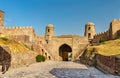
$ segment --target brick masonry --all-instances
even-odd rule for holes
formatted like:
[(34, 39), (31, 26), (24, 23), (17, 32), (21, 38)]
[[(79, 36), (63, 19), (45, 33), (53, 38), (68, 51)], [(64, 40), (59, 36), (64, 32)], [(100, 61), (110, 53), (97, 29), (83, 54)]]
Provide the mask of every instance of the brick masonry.
[(105, 71), (106, 71), (112, 74), (116, 75), (120, 75), (120, 56), (107, 56), (99, 55), (99, 53), (96, 57), (97, 63), (97, 67), (102, 70)]

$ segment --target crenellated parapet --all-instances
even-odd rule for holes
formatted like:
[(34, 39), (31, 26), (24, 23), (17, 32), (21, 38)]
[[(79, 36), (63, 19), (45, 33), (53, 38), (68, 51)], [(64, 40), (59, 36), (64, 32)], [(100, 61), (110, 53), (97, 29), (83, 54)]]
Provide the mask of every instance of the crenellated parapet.
[(99, 33), (94, 35), (94, 38), (98, 38), (96, 39), (106, 37), (108, 33), (108, 31), (103, 31), (105, 32), (101, 32)]
[(106, 40), (110, 40), (115, 39), (120, 37), (120, 19), (114, 19), (110, 24), (109, 29), (107, 31), (98, 33), (99, 34), (95, 34), (93, 39), (93, 43), (96, 42), (94, 43), (98, 42), (99, 44), (99, 40), (102, 38), (104, 38)]
[(109, 40), (109, 31), (103, 31), (105, 32), (101, 32), (97, 34), (95, 34), (93, 39), (92, 42), (93, 45), (98, 45), (101, 38), (102, 39)]
[(9, 26), (10, 27), (4, 27), (4, 29), (33, 29), (32, 26), (17, 26), (13, 27)]
[[(16, 35), (14, 36), (18, 37), (22, 36), (20, 37), (24, 36), (24, 35), (29, 37), (29, 41), (31, 41), (31, 42), (35, 40), (35, 36), (36, 36), (34, 29), (33, 30), (32, 26), (13, 26), (15, 27), (10, 26), (8, 27), (4, 27), (0, 29), (0, 33), (5, 34), (12, 35)], [(25, 36), (25, 38), (26, 38), (26, 37)]]
[[(108, 31), (107, 31), (103, 33), (105, 36), (104, 35), (105, 39), (107, 36), (107, 40), (109, 40), (117, 38), (120, 36), (120, 19), (115, 19), (110, 23), (110, 27), (109, 27)], [(102, 36), (102, 34), (101, 34), (98, 36)]]
[(8, 27), (4, 27), (2, 30), (3, 33), (15, 34), (19, 35), (18, 34), (20, 35), (22, 34), (26, 35), (35, 34), (34, 29), (33, 30), (32, 26), (17, 26), (11, 27), (12, 26)]

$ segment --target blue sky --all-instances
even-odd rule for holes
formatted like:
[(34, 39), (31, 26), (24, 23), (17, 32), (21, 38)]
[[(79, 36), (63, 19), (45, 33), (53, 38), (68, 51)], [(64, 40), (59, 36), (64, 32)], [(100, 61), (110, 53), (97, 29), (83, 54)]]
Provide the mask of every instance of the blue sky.
[(33, 26), (33, 27), (38, 35), (43, 35), (43, 37), (45, 33), (45, 29), (46, 25), (50, 23), (54, 25), (55, 29), (55, 35), (72, 34), (80, 35), (83, 36), (84, 34), (84, 32), (85, 24), (90, 21), (91, 22), (95, 23), (97, 33), (104, 31), (106, 31), (109, 27), (110, 22), (115, 18), (118, 19), (120, 18), (120, 0), (0, 0), (0, 10), (3, 10), (5, 13), (5, 20), (4, 25), (7, 26)]

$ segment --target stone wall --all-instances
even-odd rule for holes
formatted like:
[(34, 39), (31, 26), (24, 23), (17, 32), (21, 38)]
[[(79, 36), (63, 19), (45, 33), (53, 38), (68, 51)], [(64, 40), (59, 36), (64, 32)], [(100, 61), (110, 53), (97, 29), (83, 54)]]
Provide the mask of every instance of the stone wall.
[[(25, 26), (27, 27), (22, 26), (10, 27), (5, 27), (4, 24), (4, 11), (1, 11), (0, 9), (0, 34), (4, 34), (9, 36), (13, 35), (11, 36), (15, 35), (16, 36), (12, 38), (18, 39), (19, 39), (19, 41), (26, 41), (26, 40), (25, 38), (25, 37), (23, 37), (23, 38), (24, 39), (25, 39), (25, 40), (23, 40), (22, 40), (22, 38), (21, 39), (20, 36), (22, 37), (22, 36), (29, 36), (29, 40), (27, 41), (33, 42), (36, 34), (35, 33), (34, 28), (33, 30), (32, 26)], [(17, 37), (18, 37), (19, 38), (17, 38)]]
[[(35, 35), (34, 29), (30, 26), (31, 27), (23, 27), (17, 26), (19, 27), (4, 27), (0, 28), (0, 33), (3, 34), (10, 36), (13, 35), (11, 36), (15, 35), (16, 37), (18, 36), (19, 37), (21, 35), (25, 35), (29, 36), (29, 41), (32, 42), (34, 41)], [(19, 38), (15, 38), (17, 39)]]
[[(1, 34), (5, 34), (4, 35), (17, 41), (19, 41), (23, 43), (27, 46), (32, 50), (38, 53), (39, 54), (43, 54), (46, 58), (47, 60), (49, 56), (50, 57), (51, 57), (52, 60), (52, 58), (47, 51), (45, 50), (44, 45), (46, 43), (44, 37), (36, 35), (33, 28), (31, 26), (27, 27), (22, 27), (18, 26), (20, 27), (4, 27), (6, 28), (2, 27), (1, 28), (0, 30)], [(44, 49), (44, 53), (43, 51)]]
[(4, 25), (4, 11), (0, 10), (0, 27), (3, 27)]
[(72, 38), (61, 38), (53, 37), (45, 46), (46, 49), (54, 59), (55, 60), (60, 60), (59, 54), (59, 50), (60, 46), (64, 45), (62, 44), (66, 44), (69, 45), (72, 49)]
[(9, 37), (17, 41), (19, 41), (23, 43), (30, 43), (29, 36), (25, 35), (10, 35)]
[(120, 19), (118, 20), (114, 19), (110, 24), (109, 32), (110, 34), (110, 39), (115, 39), (119, 37), (120, 35), (119, 36), (118, 31), (120, 31)]
[(86, 37), (78, 36), (80, 37), (75, 36), (77, 37), (73, 37), (73, 47), (74, 57), (73, 55), (74, 60), (77, 59), (77, 58), (83, 51), (86, 46), (87, 46), (88, 42), (87, 38)]
[[(9, 46), (0, 46), (0, 65), (1, 65), (2, 61), (4, 61), (5, 64), (8, 65), (10, 63), (10, 68), (17, 68), (17, 67), (21, 67), (21, 66), (27, 66), (36, 62), (36, 59), (35, 59), (35, 53), (32, 52), (20, 52), (20, 53), (17, 52), (17, 53), (11, 52), (11, 50), (9, 49)], [(3, 58), (3, 60), (1, 60), (1, 55), (3, 55), (4, 58)], [(1, 47), (3, 47), (1, 48)], [(2, 48), (3, 48), (3, 49)]]
[(32, 43), (31, 49), (38, 53), (38, 54), (43, 55), (45, 56), (46, 60), (53, 60), (53, 58), (50, 54), (46, 49), (45, 46), (46, 42), (43, 36), (40, 36), (36, 35), (35, 38), (35, 42)]
[(110, 40), (109, 33), (109, 31), (105, 31), (107, 32), (102, 32), (98, 34), (94, 35), (94, 37), (92, 41), (93, 46), (94, 45), (98, 45), (99, 44), (99, 40), (103, 38), (104, 39), (107, 41), (108, 40)]
[(81, 52), (86, 46), (88, 43), (88, 39), (85, 37), (76, 36), (68, 35), (70, 36), (65, 35), (67, 36), (58, 36), (52, 37), (52, 39), (47, 43), (46, 43), (45, 47), (48, 52), (49, 52), (52, 57), (53, 55), (54, 60), (61, 60), (61, 57), (59, 55), (59, 50), (61, 46), (65, 44), (71, 47), (72, 51), (72, 60), (76, 60), (74, 59), (78, 57), (76, 56), (79, 56)]
[[(44, 46), (45, 42), (46, 44), (44, 37), (36, 35), (35, 31), (34, 30), (31, 26), (27, 27), (29, 26), (25, 27), (18, 26), (16, 27), (1, 27), (0, 32), (0, 33), (13, 39), (17, 41), (19, 41), (28, 45), (30, 48), (35, 44), (34, 48), (37, 48), (37, 46)], [(35, 51), (40, 52), (39, 50), (35, 50)]]
[(111, 74), (120, 75), (120, 58), (118, 58), (115, 56), (107, 56), (99, 55), (100, 54), (96, 55), (96, 59), (97, 61), (96, 66), (101, 70), (111, 73)]
[(44, 36), (40, 36), (36, 35), (35, 38), (35, 42), (36, 44), (40, 44), (44, 46), (45, 43), (46, 45), (46, 42)]
[(99, 40), (102, 38), (104, 38), (106, 40), (110, 40), (115, 39), (120, 37), (120, 19), (118, 20), (114, 19), (110, 24), (110, 26), (108, 30), (104, 32), (99, 33), (95, 35), (94, 36), (93, 40), (92, 41), (93, 45), (98, 44), (99, 44)]

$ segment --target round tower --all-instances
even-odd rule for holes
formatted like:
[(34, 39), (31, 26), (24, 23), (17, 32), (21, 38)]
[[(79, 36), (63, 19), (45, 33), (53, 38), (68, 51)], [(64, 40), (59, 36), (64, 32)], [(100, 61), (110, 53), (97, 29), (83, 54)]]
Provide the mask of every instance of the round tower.
[(3, 27), (4, 25), (4, 11), (0, 10), (0, 27)]
[(84, 35), (90, 40), (93, 39), (93, 38), (96, 33), (95, 28), (95, 24), (91, 22), (88, 22), (85, 26), (85, 31)]
[(51, 39), (51, 37), (54, 36), (54, 26), (52, 24), (48, 24), (46, 27), (46, 31), (45, 36), (46, 41), (52, 40)]

